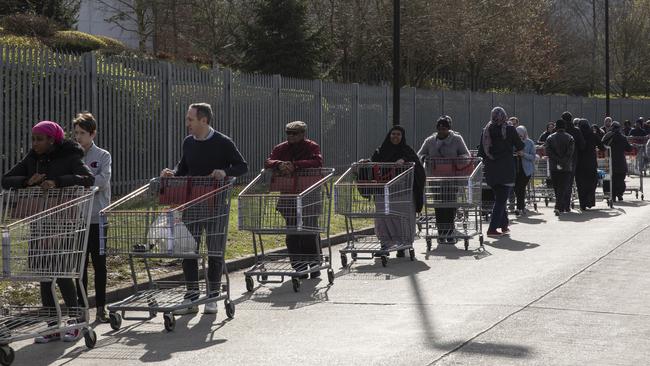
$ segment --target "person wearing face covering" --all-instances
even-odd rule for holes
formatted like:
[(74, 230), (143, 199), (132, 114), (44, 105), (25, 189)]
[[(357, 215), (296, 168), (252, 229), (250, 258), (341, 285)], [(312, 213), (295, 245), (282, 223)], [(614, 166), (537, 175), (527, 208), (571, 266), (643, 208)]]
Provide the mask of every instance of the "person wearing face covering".
[(525, 200), (526, 188), (534, 170), (534, 164), (536, 157), (535, 143), (529, 137), (526, 128), (522, 125), (515, 127), (520, 138), (524, 143), (523, 153), (516, 157), (516, 175), (515, 186), (516, 206), (515, 215), (526, 215), (525, 204)]
[[(94, 177), (83, 160), (85, 154), (82, 148), (78, 143), (64, 138), (64, 131), (57, 123), (50, 121), (41, 121), (32, 128), (32, 148), (23, 159), (2, 177), (2, 188), (7, 189), (20, 189), (30, 187), (40, 187), (44, 189), (78, 186), (89, 187), (94, 184)], [(71, 278), (58, 278), (56, 281), (66, 306), (72, 308), (78, 308), (77, 296), (75, 284)], [(75, 329), (66, 332), (63, 337), (58, 333), (36, 337), (35, 343), (45, 343), (61, 339), (67, 342), (75, 341), (81, 337), (81, 330)], [(40, 292), (43, 307), (50, 309), (55, 307), (55, 300), (51, 290), (51, 282), (40, 282)], [(34, 240), (30, 245), (39, 246), (38, 240)]]
[(627, 173), (627, 163), (625, 157), (625, 151), (632, 151), (632, 147), (625, 136), (622, 135), (620, 123), (615, 121), (611, 126), (611, 131), (606, 133), (602, 140), (603, 144), (609, 146), (611, 149), (611, 166), (612, 170), (611, 191), (612, 198), (614, 201), (618, 198), (619, 202), (623, 200), (623, 195), (626, 189), (625, 180)]
[[(406, 133), (404, 128), (400, 126), (394, 126), (389, 131), (382, 144), (374, 153), (371, 158), (371, 162), (391, 162), (404, 163), (411, 162), (415, 163), (415, 167), (413, 185), (413, 196), (414, 210), (411, 208), (408, 224), (408, 232), (404, 233), (402, 227), (400, 218), (395, 218), (391, 217), (375, 219), (375, 234), (381, 242), (382, 250), (387, 251), (392, 247), (411, 244), (413, 242), (415, 233), (415, 216), (416, 212), (421, 212), (424, 202), (423, 192), (426, 179), (424, 169), (416, 153), (410, 146), (406, 144)], [(397, 256), (400, 257), (404, 256), (404, 251), (398, 251)], [(409, 241), (408, 243), (398, 243), (405, 239)], [(377, 204), (383, 206), (383, 202), (377, 202)], [(408, 209), (397, 209), (403, 212)]]
[(574, 150), (572, 164), (572, 168), (569, 174), (570, 176), (570, 187), (565, 193), (564, 202), (571, 202), (573, 190), (572, 188), (575, 180), (575, 174), (579, 156), (581, 155), (583, 151), (585, 146), (585, 142), (581, 132), (576, 126), (579, 120), (578, 118), (574, 119), (570, 112), (567, 111), (562, 114), (562, 118), (566, 123), (566, 132), (573, 137), (574, 141)]
[[(513, 151), (519, 156), (523, 155), (524, 144), (519, 137), (514, 127), (507, 124), (507, 113), (502, 107), (495, 107), (491, 112), (491, 118), (482, 131), (478, 154), (483, 158), (486, 183), (493, 189), (495, 200), (487, 235), (493, 237), (509, 234), (510, 231), (506, 208), (506, 203), (509, 195), (515, 184), (515, 174), (516, 166)], [(500, 233), (497, 229), (501, 229)]]
[(604, 148), (600, 139), (593, 131), (587, 119), (579, 119), (579, 127), (585, 142), (585, 147), (583, 151), (578, 157), (578, 162), (576, 166), (575, 179), (578, 192), (579, 202), (581, 210), (584, 211), (595, 206), (595, 193), (598, 182), (598, 171), (596, 148), (602, 149)]
[[(418, 153), (418, 157), (426, 162), (426, 158), (447, 158), (470, 157), (469, 151), (461, 135), (451, 129), (451, 118), (447, 116), (441, 116), (437, 121), (436, 126), (437, 132), (425, 139)], [(438, 244), (456, 244), (456, 239), (451, 235), (453, 234), (454, 220), (456, 216), (456, 208), (435, 208), (436, 227), (438, 228)]]

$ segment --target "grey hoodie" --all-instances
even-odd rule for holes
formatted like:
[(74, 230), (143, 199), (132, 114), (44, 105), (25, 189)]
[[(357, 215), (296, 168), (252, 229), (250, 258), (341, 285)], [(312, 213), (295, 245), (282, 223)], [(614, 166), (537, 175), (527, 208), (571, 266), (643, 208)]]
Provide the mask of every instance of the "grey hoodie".
[(95, 179), (94, 185), (98, 187), (99, 189), (95, 195), (93, 202), (93, 206), (91, 219), (91, 223), (99, 223), (99, 211), (110, 205), (111, 195), (111, 188), (110, 184), (111, 174), (111, 156), (109, 152), (98, 147), (93, 143), (85, 155), (84, 160), (85, 163), (89, 168)]
[(437, 138), (437, 132), (426, 138), (418, 152), (419, 159), (428, 158), (446, 158), (465, 157), (469, 157), (470, 155), (469, 151), (461, 135), (451, 130), (448, 137), (442, 140)]

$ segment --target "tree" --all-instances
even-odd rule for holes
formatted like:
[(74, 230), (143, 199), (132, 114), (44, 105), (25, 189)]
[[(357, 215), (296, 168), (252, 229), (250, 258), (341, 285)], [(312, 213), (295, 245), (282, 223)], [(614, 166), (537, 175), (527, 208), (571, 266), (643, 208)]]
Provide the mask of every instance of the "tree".
[(157, 14), (158, 6), (166, 2), (163, 0), (98, 0), (99, 3), (103, 5), (103, 10), (111, 15), (105, 20), (116, 25), (124, 31), (135, 33), (138, 37), (138, 47), (141, 52), (146, 52), (148, 43), (153, 34), (155, 25), (155, 15)]
[(635, 93), (646, 92), (650, 89), (646, 86), (650, 78), (650, 66), (648, 66), (647, 59), (650, 55), (650, 43), (646, 35), (650, 33), (650, 3), (644, 0), (626, 0), (615, 4), (612, 8), (612, 19), (610, 23), (612, 27), (612, 60), (614, 85), (621, 97), (626, 98)]
[(306, 6), (302, 0), (259, 0), (253, 8), (254, 22), (246, 26), (245, 35), (245, 58), (242, 66), (247, 71), (282, 75), (300, 78), (314, 78), (318, 76), (317, 68), (321, 52), (319, 34), (311, 30), (307, 20)]
[(80, 6), (80, 0), (2, 0), (0, 3), (0, 16), (21, 13), (30, 13), (44, 16), (52, 20), (66, 28), (71, 28), (76, 22)]

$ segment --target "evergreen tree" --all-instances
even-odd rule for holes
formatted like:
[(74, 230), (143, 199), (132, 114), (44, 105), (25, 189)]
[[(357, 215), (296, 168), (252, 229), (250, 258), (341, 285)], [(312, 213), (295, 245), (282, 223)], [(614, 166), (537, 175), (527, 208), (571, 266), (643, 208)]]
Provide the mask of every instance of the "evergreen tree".
[(266, 74), (279, 74), (286, 76), (300, 78), (314, 78), (318, 76), (317, 67), (321, 53), (320, 46), (320, 37), (318, 33), (311, 30), (308, 24), (306, 7), (303, 0), (259, 0), (254, 7), (255, 21), (247, 27), (245, 34), (246, 47), (243, 65), (244, 69), (251, 72), (258, 72)]
[(0, 17), (2, 16), (20, 13), (30, 13), (47, 17), (66, 28), (71, 28), (76, 23), (80, 5), (80, 0), (32, 0), (28, 1), (24, 0), (0, 0)]

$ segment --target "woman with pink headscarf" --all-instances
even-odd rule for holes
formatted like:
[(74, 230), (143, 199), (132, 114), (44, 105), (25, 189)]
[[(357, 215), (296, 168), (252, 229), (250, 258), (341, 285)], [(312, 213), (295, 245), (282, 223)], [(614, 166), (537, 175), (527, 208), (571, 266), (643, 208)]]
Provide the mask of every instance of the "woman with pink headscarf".
[[(94, 177), (83, 161), (84, 151), (78, 143), (64, 138), (64, 131), (57, 123), (49, 121), (41, 121), (32, 128), (32, 148), (23, 159), (2, 177), (2, 188), (7, 189), (19, 189), (38, 186), (44, 189), (56, 188), (70, 186), (81, 186), (88, 187), (94, 185)], [(60, 278), (56, 280), (67, 308), (77, 308), (78, 306), (75, 283), (69, 278)], [(51, 288), (51, 282), (41, 282), (40, 289), (43, 307), (51, 309), (55, 307), (54, 297)], [(80, 338), (82, 332), (78, 329), (67, 331), (63, 337), (63, 341), (75, 341)], [(56, 340), (61, 339), (61, 334), (52, 334), (44, 336), (40, 336), (35, 339), (35, 343), (45, 343)]]

